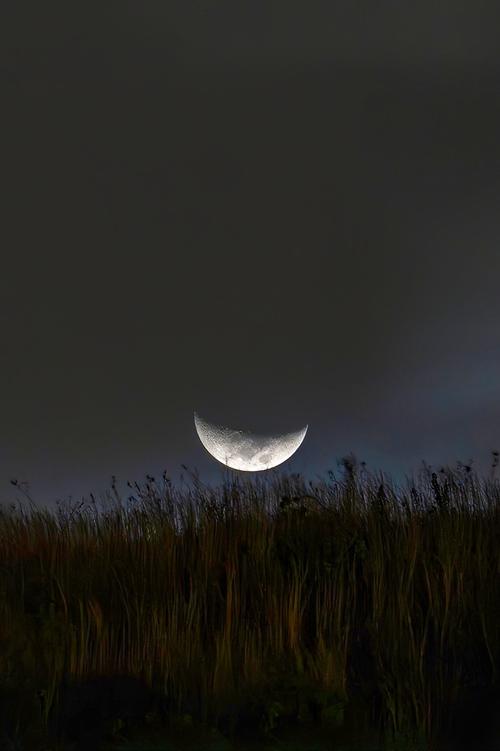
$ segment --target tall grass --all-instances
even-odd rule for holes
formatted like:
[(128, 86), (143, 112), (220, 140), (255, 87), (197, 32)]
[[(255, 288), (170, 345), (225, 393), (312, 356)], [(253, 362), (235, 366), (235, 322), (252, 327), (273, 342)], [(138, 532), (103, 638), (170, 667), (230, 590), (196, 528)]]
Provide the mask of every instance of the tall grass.
[(135, 494), (123, 501), (113, 481), (110, 508), (98, 507), (94, 497), (73, 509), (59, 505), (56, 512), (11, 507), (0, 512), (0, 671), (3, 681), (29, 679), (34, 687), (45, 691), (44, 718), (56, 702), (62, 679), (123, 673), (139, 676), (166, 694), (173, 711), (180, 711), (187, 699), (196, 704), (201, 719), (217, 717), (233, 697), (287, 684), (309, 686), (346, 702), (359, 691), (364, 695), (380, 728), (394, 734), (418, 731), (430, 749), (448, 728), (451, 708), (465, 687), (498, 681), (500, 634), (500, 487), (494, 478), (480, 479), (470, 467), (444, 468), (436, 474), (427, 466), (399, 488), (384, 476), (367, 473), (352, 458), (344, 460), (344, 475), (338, 479), (333, 472), (315, 482), (273, 471), (254, 479), (228, 472), (222, 485), (210, 488), (191, 472), (191, 485), (175, 487), (164, 472), (161, 483), (148, 476), (145, 485), (131, 484)]

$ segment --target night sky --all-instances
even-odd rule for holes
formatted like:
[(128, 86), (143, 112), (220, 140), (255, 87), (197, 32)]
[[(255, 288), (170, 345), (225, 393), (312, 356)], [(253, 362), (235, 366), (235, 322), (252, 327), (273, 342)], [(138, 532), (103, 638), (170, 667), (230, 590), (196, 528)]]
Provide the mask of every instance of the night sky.
[(371, 468), (402, 474), (421, 465), (473, 460), (477, 469), (490, 467), (490, 451), (500, 447), (500, 3), (423, 0), (412, 2), (257, 0), (155, 0), (80, 2), (4, 2), (0, 11), (1, 351), (0, 384), (0, 503), (22, 498), (9, 480), (29, 481), (32, 498), (40, 505), (104, 490), (116, 474), (119, 486), (166, 470), (175, 481), (184, 463), (210, 482), (220, 480), (224, 469), (204, 450), (193, 428), (193, 410), (212, 421), (266, 433), (310, 427), (302, 447), (282, 468), (312, 476), (337, 468), (337, 459), (353, 452)]

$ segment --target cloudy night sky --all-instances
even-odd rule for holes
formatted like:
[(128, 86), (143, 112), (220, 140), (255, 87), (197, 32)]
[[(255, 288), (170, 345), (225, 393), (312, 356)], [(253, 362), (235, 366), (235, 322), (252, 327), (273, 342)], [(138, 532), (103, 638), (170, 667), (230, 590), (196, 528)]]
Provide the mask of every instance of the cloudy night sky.
[(337, 468), (337, 459), (352, 452), (371, 469), (400, 474), (419, 467), (423, 459), (436, 466), (473, 459), (476, 469), (489, 468), (491, 450), (500, 448), (500, 7), (498, 2), (430, 1), (169, 0), (58, 2), (4, 2), (0, 14), (1, 173), (0, 378), (0, 504), (21, 498), (9, 480), (29, 481), (32, 498), (40, 504), (104, 491), (116, 474), (119, 486), (165, 470), (175, 479), (185, 463), (211, 483), (220, 480), (224, 468), (204, 450), (193, 428), (193, 410), (212, 421), (265, 433), (309, 427), (304, 444), (282, 468), (312, 476)]

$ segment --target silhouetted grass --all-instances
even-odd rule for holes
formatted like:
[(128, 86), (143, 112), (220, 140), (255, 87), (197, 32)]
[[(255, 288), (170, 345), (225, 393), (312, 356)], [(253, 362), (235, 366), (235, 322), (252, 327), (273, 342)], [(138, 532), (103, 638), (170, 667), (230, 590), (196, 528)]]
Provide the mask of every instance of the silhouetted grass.
[(351, 457), (343, 459), (343, 475), (306, 483), (300, 475), (284, 475), (275, 470), (253, 478), (229, 472), (221, 487), (208, 487), (190, 470), (191, 486), (175, 487), (164, 472), (161, 483), (148, 476), (145, 485), (131, 484), (135, 495), (121, 500), (113, 480), (108, 506), (99, 508), (94, 497), (74, 508), (59, 505), (57, 512), (11, 507), (0, 512), (0, 680), (5, 697), (25, 688), (24, 698), (8, 710), (13, 734), (39, 706), (43, 725), (55, 717), (63, 686), (98, 676), (126, 675), (141, 678), (161, 698), (167, 717), (184, 713), (222, 727), (234, 727), (235, 709), (256, 696), (262, 699), (257, 719), (263, 729), (272, 732), (284, 717), (298, 721), (306, 716), (340, 728), (351, 703), (360, 697), (369, 709), (369, 719), (386, 739), (421, 738), (421, 748), (434, 748), (453, 732), (453, 708), (470, 689), (498, 685), (500, 630), (500, 487), (494, 477), (480, 479), (471, 467), (444, 468), (436, 474), (427, 465), (403, 487), (396, 487), (383, 475), (370, 474)]

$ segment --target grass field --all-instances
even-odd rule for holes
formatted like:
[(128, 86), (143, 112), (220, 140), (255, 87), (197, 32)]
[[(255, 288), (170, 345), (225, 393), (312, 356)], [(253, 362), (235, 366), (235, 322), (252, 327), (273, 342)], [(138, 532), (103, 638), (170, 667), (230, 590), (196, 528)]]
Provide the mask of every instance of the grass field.
[(370, 474), (351, 457), (344, 459), (339, 478), (332, 471), (314, 483), (276, 470), (251, 478), (230, 472), (220, 487), (208, 487), (192, 472), (190, 486), (175, 487), (167, 476), (133, 485), (133, 496), (122, 500), (113, 486), (100, 506), (94, 499), (48, 512), (33, 505), (4, 508), (0, 515), (0, 714), (5, 749), (98, 748), (100, 743), (126, 744), (142, 726), (173, 731), (175, 722), (217, 730), (220, 749), (222, 739), (253, 738), (262, 745), (292, 727), (320, 728), (334, 747), (347, 749), (348, 737), (376, 732), (384, 748), (490, 748), (498, 694), (500, 635), (500, 486), (494, 476), (482, 478), (463, 464), (434, 471), (426, 465), (401, 488), (381, 473)]

